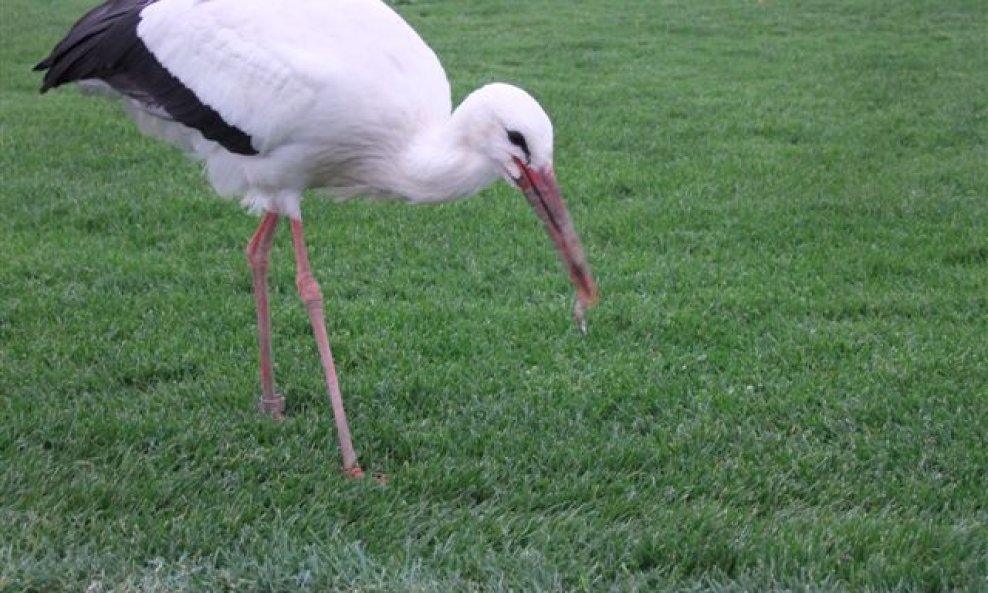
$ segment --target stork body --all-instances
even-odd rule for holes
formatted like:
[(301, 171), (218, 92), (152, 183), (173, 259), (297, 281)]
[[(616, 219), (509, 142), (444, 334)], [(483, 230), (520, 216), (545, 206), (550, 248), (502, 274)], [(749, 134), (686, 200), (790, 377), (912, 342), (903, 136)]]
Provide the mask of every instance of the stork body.
[(501, 177), (523, 191), (560, 251), (577, 291), (577, 317), (596, 299), (596, 289), (561, 196), (552, 169), (552, 125), (539, 104), (520, 88), (494, 83), (473, 92), (452, 112), (449, 84), (436, 55), (398, 15), (379, 0), (110, 0), (85, 14), (37, 68), (46, 71), (41, 91), (72, 82), (117, 94), (143, 131), (169, 141), (204, 162), (209, 181), (220, 196), (239, 197), (247, 207), (263, 215), (247, 250), (257, 304), (263, 408), (277, 418), (283, 413), (283, 399), (276, 391), (272, 369), (266, 275), (269, 253), (280, 218), (289, 220), (295, 250), (298, 288), (309, 315), (324, 368), (341, 446), (344, 470), (352, 476), (362, 475), (351, 442), (325, 327), (321, 291), (310, 270), (301, 224), (302, 191), (321, 187), (336, 198), (383, 197), (422, 203), (466, 198)]

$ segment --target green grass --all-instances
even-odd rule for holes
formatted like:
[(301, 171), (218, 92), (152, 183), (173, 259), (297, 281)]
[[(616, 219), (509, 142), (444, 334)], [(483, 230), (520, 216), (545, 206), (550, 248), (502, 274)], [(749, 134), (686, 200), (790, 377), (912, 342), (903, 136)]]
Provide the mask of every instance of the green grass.
[(983, 0), (748, 0), (414, 2), (398, 6), (443, 58), (457, 98), (487, 80), (516, 81), (537, 95), (557, 122), (557, 169), (602, 291), (585, 339), (570, 324), (571, 291), (544, 234), (521, 198), (501, 185), (470, 201), (437, 207), (308, 200), (305, 209), (313, 262), (328, 298), (328, 321), (355, 440), (365, 468), (390, 475), (388, 486), (342, 479), (330, 414), (307, 321), (298, 302), (284, 228), (276, 247), (272, 284), (277, 377), (288, 398), (288, 420), (276, 426), (259, 415), (253, 306), (243, 249), (257, 221), (211, 195), (196, 164), (136, 132), (115, 105), (66, 91), (39, 97), (31, 69), (90, 1), (4, 0), (0, 13), (0, 591), (985, 591), (988, 583), (988, 9)]

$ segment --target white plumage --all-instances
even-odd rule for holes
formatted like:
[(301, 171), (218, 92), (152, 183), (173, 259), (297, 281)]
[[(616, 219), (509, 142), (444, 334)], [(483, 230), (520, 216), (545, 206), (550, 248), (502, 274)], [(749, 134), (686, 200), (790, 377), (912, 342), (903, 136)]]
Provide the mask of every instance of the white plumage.
[[(436, 55), (399, 16), (382, 3), (363, 0), (295, 0), (291, 2), (243, 2), (236, 0), (173, 0), (154, 3), (144, 10), (137, 34), (167, 69), (233, 125), (249, 133), (262, 158), (235, 155), (198, 142), (193, 144), (196, 154), (205, 159), (212, 184), (223, 195), (244, 195), (252, 208), (298, 217), (300, 192), (307, 187), (327, 187), (335, 197), (393, 195), (406, 190), (393, 164), (416, 137), (449, 121), (450, 89)], [(433, 191), (405, 197), (415, 200), (444, 199)]]
[(310, 270), (301, 227), (302, 191), (320, 187), (336, 197), (390, 197), (415, 202), (438, 202), (467, 197), (501, 177), (523, 192), (556, 244), (577, 289), (577, 318), (596, 299), (596, 290), (579, 241), (561, 197), (553, 170), (553, 129), (547, 114), (529, 94), (515, 86), (494, 83), (475, 91), (453, 112), (447, 79), (435, 54), (401, 17), (379, 0), (109, 0), (82, 17), (37, 69), (47, 70), (42, 91), (70, 82), (107, 88), (123, 97), (128, 111), (143, 130), (179, 146), (204, 162), (210, 182), (221, 196), (239, 196), (248, 207), (265, 215), (248, 248), (258, 307), (263, 407), (279, 417), (284, 400), (274, 391), (266, 281), (267, 257), (279, 219), (289, 218), (294, 240), (300, 292), (309, 314), (326, 373), (347, 473), (359, 476), (323, 322), (321, 294)]

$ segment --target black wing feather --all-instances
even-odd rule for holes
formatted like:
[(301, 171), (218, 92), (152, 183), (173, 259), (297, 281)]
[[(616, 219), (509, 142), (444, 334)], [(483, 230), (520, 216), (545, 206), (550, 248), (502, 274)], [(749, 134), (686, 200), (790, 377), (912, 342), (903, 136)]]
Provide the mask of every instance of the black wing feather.
[(41, 89), (42, 93), (61, 85), (77, 81), (95, 79), (104, 81), (117, 91), (144, 104), (156, 114), (166, 113), (173, 120), (199, 131), (206, 138), (218, 143), (231, 152), (246, 155), (258, 154), (248, 134), (225, 121), (217, 111), (200, 100), (198, 96), (168, 71), (146, 46), (136, 32), (143, 9), (159, 0), (110, 0), (86, 13), (56, 46), (49, 56), (35, 66), (34, 70), (46, 70)]

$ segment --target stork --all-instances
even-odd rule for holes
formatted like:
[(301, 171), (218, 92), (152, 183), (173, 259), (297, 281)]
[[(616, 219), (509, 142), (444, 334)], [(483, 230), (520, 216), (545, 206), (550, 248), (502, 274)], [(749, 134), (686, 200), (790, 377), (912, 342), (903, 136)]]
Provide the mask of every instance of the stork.
[(470, 196), (501, 178), (524, 194), (557, 248), (576, 291), (575, 320), (585, 333), (585, 311), (597, 298), (596, 287), (560, 191), (553, 169), (553, 129), (549, 117), (531, 95), (512, 85), (492, 82), (468, 95), (454, 111), (446, 75), (435, 53), (396, 12), (377, 0), (110, 0), (85, 13), (36, 69), (45, 71), (41, 92), (69, 83), (118, 96), (142, 131), (170, 142), (203, 162), (208, 181), (221, 197), (238, 197), (248, 209), (260, 214), (260, 222), (246, 249), (256, 302), (262, 410), (279, 420), (284, 412), (284, 397), (277, 391), (273, 372), (267, 278), (269, 255), (279, 221), (286, 218), (293, 238), (297, 287), (314, 333), (337, 430), (344, 473), (355, 478), (363, 476), (353, 447), (325, 325), (322, 292), (312, 273), (303, 234), (301, 203), (305, 189), (321, 189), (338, 200), (354, 197), (389, 198), (415, 203), (446, 202)]

